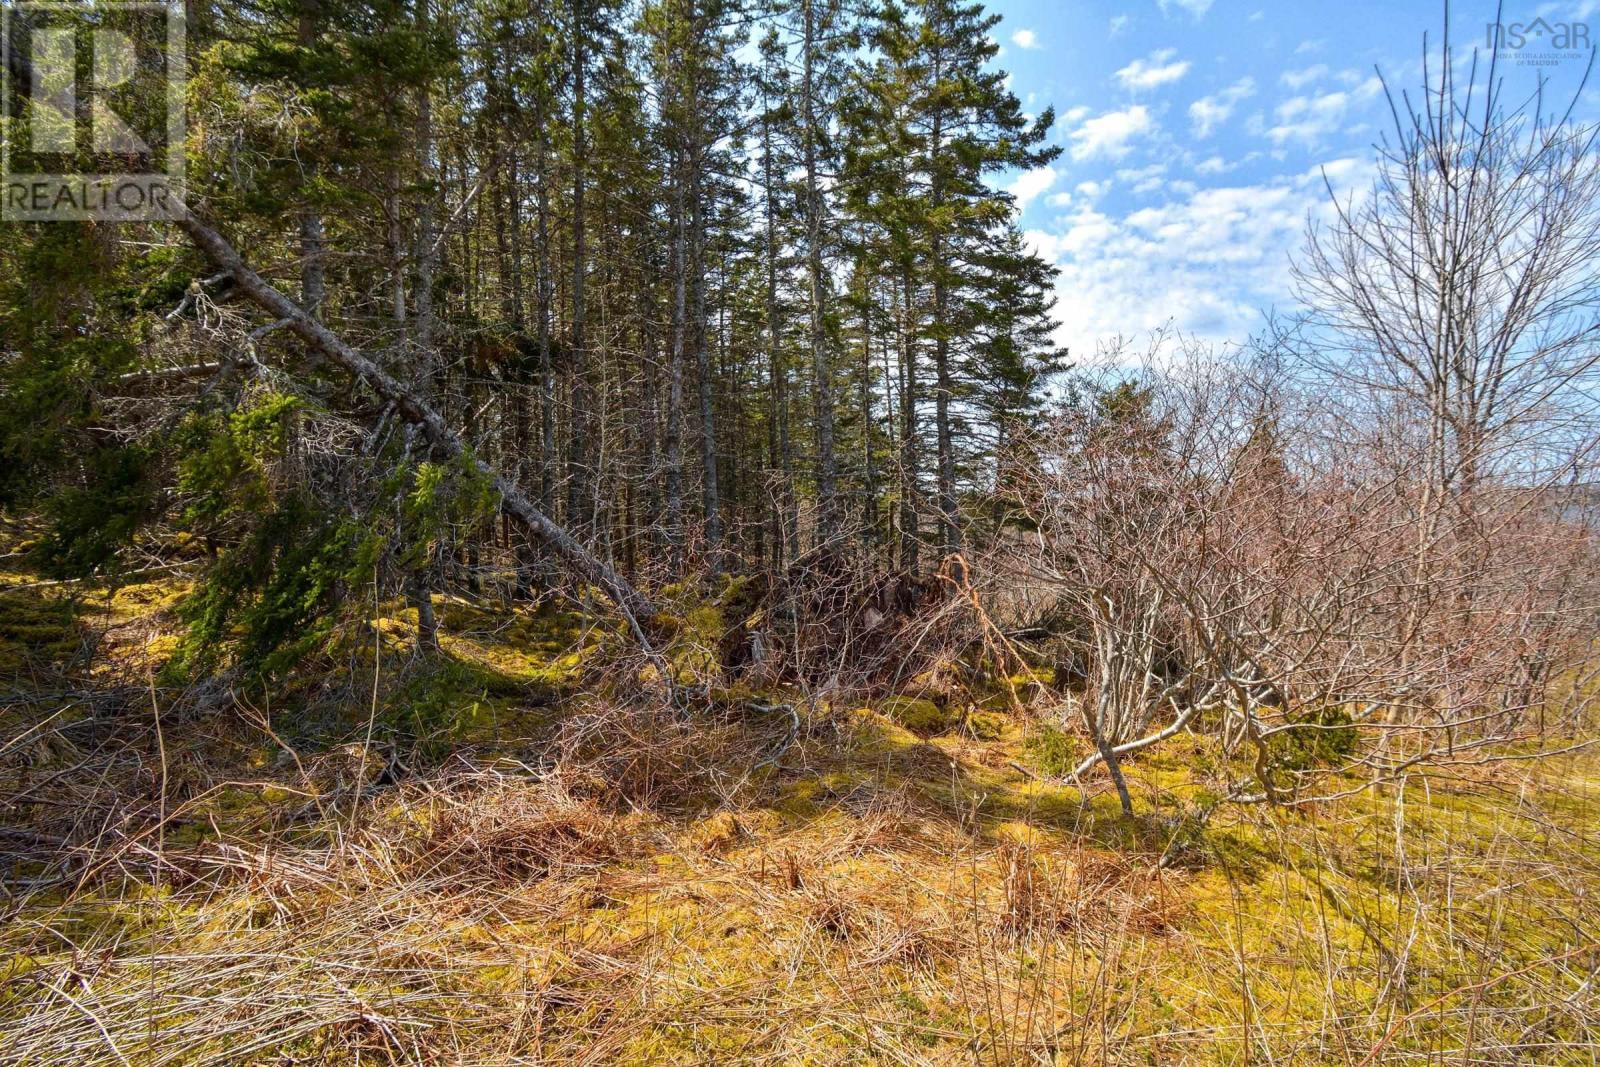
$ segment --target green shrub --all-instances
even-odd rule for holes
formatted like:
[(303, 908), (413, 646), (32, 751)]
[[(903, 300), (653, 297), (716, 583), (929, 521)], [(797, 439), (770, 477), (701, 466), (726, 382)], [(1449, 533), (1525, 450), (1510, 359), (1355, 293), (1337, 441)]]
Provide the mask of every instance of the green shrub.
[(1062, 777), (1069, 773), (1083, 757), (1082, 747), (1078, 739), (1057, 727), (1049, 724), (1041, 723), (1033, 726), (1030, 730), (1024, 746), (1027, 754), (1043, 773), (1052, 777)]
[(1293, 728), (1274, 735), (1268, 741), (1270, 757), (1274, 767), (1291, 772), (1303, 772), (1340, 765), (1353, 755), (1358, 743), (1358, 732), (1344, 708), (1337, 706), (1324, 706), (1297, 719)]

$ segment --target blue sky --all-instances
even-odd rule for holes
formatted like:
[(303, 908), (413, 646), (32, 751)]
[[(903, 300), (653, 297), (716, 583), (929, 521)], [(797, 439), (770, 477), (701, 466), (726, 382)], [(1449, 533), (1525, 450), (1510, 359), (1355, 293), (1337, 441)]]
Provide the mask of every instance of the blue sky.
[[(1264, 309), (1293, 307), (1288, 266), (1310, 216), (1326, 217), (1325, 173), (1340, 190), (1370, 185), (1375, 144), (1389, 118), (1376, 67), (1396, 89), (1420, 85), (1423, 34), (1436, 56), (1443, 2), (1355, 0), (1308, 3), (1259, 0), (1070, 0), (996, 0), (999, 65), (1013, 74), (1013, 89), (1031, 112), (1054, 104), (1058, 117), (1052, 135), (1065, 151), (1050, 167), (1008, 178), (1032, 245), (1063, 269), (1058, 288), (1059, 337), (1080, 361), (1119, 333), (1141, 346), (1163, 324), (1216, 343), (1242, 342), (1261, 325)], [(1541, 72), (1563, 100), (1577, 88), (1586, 60), (1553, 50), (1548, 38), (1530, 37), (1519, 53), (1503, 53), (1502, 67), (1508, 100), (1532, 91)], [(1582, 21), (1600, 44), (1600, 0), (1506, 1), (1500, 21), (1508, 26), (1544, 18), (1554, 31)], [(1452, 4), (1453, 50), (1463, 64), (1496, 15), (1493, 1)], [(1600, 113), (1600, 93), (1591, 82), (1577, 113), (1590, 119)]]

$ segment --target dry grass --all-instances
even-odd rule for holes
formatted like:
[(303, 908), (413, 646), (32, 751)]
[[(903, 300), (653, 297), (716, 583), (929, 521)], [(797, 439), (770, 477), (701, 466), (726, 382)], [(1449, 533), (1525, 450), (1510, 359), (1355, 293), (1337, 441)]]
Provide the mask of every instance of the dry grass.
[[(167, 699), (125, 678), (23, 708), (6, 761), (0, 844), (6, 871), (0, 979), (0, 1064), (494, 1064), (533, 1063), (834, 1064), (1592, 1064), (1599, 1054), (1595, 895), (1600, 888), (1599, 760), (1589, 754), (1433, 775), (1306, 813), (1225, 808), (1199, 833), (1184, 819), (1209, 789), (1200, 740), (1129, 762), (1141, 818), (1121, 820), (1102, 779), (1077, 790), (1041, 781), (1019, 729), (990, 742), (953, 732), (923, 740), (870, 712), (815, 717), (775, 762), (785, 724), (734, 703), (685, 712), (574, 702), (528, 726), (385, 782), (385, 762), (358, 745), (274, 759), (251, 713), (156, 717)], [(1176, 835), (1186, 835), (1178, 870), (1158, 865)]]

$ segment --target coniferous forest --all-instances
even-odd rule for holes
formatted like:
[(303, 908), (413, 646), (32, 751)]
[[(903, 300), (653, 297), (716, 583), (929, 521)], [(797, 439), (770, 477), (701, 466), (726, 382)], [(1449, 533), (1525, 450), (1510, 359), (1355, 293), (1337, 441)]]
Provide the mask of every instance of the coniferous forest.
[[(1527, 92), (1492, 44), (1428, 37), (1417, 72), (1382, 82), (1391, 122), (1370, 150), (1371, 182), (1329, 194), (1285, 268), (1296, 300), (1226, 347), (1167, 329), (1071, 352), (1059, 341), (1058, 268), (1023, 231), (1013, 179), (1059, 162), (1066, 144), (1052, 107), (1024, 108), (1004, 67), (996, 13), (962, 0), (187, 0), (183, 51), (158, 87), (129, 78), (118, 108), (159, 112), (181, 72), (183, 187), (159, 217), (0, 222), (0, 1064), (685, 1063), (1591, 1063), (1600, 1042), (1595, 635), (1600, 632), (1600, 150), (1584, 97)], [(44, 9), (7, 5), (7, 149), (38, 152), (49, 109)], [(104, 119), (107, 97), (81, 95), (65, 112), (74, 173), (105, 174), (152, 152), (69, 135)], [(110, 9), (89, 24), (143, 58), (160, 42)]]

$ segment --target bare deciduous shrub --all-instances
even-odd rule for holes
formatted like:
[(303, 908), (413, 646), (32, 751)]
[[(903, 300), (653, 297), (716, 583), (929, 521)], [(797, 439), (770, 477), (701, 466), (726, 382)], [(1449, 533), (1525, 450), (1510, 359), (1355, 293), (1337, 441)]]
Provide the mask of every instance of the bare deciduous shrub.
[(1086, 666), (1079, 711), (1095, 752), (1075, 773), (1104, 760), (1131, 810), (1116, 758), (1187, 729), (1215, 730), (1226, 754), (1248, 754), (1252, 780), (1233, 784), (1233, 798), (1285, 800), (1301, 796), (1300, 777), (1331, 768), (1362, 766), (1380, 780), (1430, 757), (1482, 758), (1576, 719), (1592, 697), (1573, 677), (1588, 653), (1595, 607), (1594, 550), (1587, 500), (1566, 491), (1504, 479), (1476, 487), (1470, 500), (1440, 498), (1425, 481), (1395, 472), (1391, 439), (1380, 426), (1363, 432), (1328, 411), (1322, 398), (1260, 371), (1195, 362), (1147, 372), (1060, 416), (1029, 444), (1035, 460), (1019, 479), (1018, 504), (1035, 532), (1006, 553), (1012, 574), (1057, 591), (1056, 613)]

